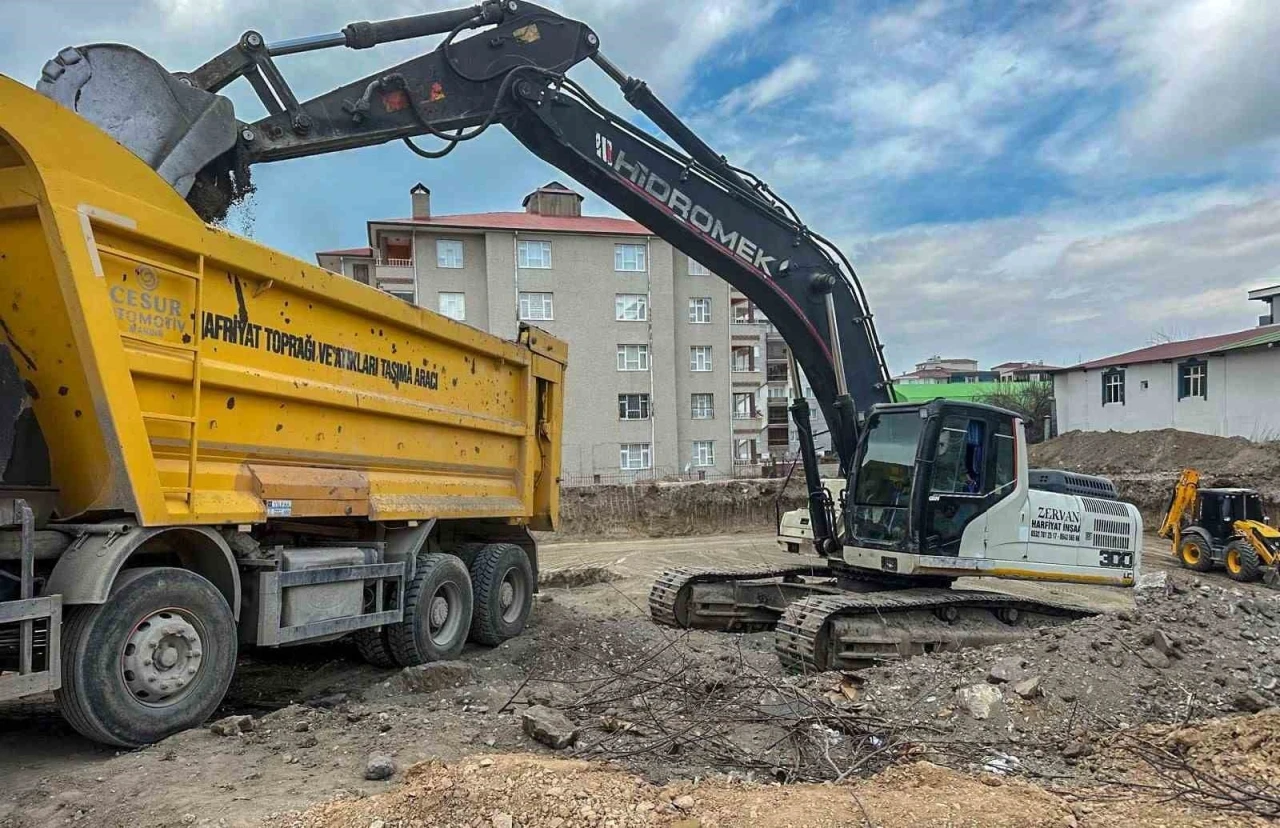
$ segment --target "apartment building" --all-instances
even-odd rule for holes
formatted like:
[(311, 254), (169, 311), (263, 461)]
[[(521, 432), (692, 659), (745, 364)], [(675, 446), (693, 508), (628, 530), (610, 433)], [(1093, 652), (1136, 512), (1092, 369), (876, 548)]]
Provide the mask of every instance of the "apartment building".
[(670, 477), (711, 478), (753, 474), (770, 458), (766, 439), (766, 321), (744, 296), (634, 221), (582, 214), (582, 196), (556, 181), (530, 192), (519, 212), (437, 215), (432, 212), (430, 189), (419, 183), (412, 188), (410, 217), (367, 221), (368, 247), (317, 252), (319, 265), (502, 337), (514, 337), (520, 320), (541, 327), (570, 343), (570, 369), (567, 377), (562, 478), (566, 484)]

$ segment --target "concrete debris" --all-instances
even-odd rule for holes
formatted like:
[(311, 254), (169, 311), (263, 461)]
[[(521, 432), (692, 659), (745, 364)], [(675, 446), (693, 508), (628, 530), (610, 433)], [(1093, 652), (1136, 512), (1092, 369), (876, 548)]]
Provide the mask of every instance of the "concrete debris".
[(393, 688), (402, 693), (427, 693), (443, 689), (465, 685), (474, 681), (474, 669), (470, 663), (461, 661), (439, 661), (405, 668), (393, 680)]
[(522, 715), (524, 732), (533, 739), (554, 749), (562, 749), (571, 745), (577, 740), (578, 730), (575, 724), (559, 710), (540, 705), (535, 705), (525, 710)]
[(961, 688), (956, 691), (957, 699), (960, 706), (969, 712), (970, 716), (977, 720), (985, 720), (991, 717), (1003, 703), (1003, 697), (999, 689), (989, 684), (977, 684)]
[(255, 731), (255, 723), (253, 717), (248, 715), (232, 715), (213, 723), (209, 727), (210, 732), (216, 735), (226, 737), (235, 736)]
[(396, 773), (396, 765), (390, 757), (383, 755), (374, 755), (369, 757), (364, 772), (364, 779), (372, 781), (380, 781), (390, 779)]
[(1156, 629), (1153, 634), (1152, 644), (1156, 650), (1171, 658), (1179, 656), (1179, 641), (1161, 629)]
[(993, 683), (1011, 683), (1019, 681), (1025, 678), (1025, 672), (1026, 660), (1019, 657), (1007, 657), (999, 660), (992, 666), (989, 672), (988, 680)]
[(691, 811), (695, 806), (695, 802), (694, 797), (686, 794), (677, 797), (672, 800), (672, 805), (678, 809), (684, 811)]
[(1066, 744), (1061, 751), (1063, 757), (1069, 759), (1076, 759), (1091, 755), (1093, 752), (1093, 747), (1089, 742), (1082, 740), (1074, 740)]
[(1012, 684), (1012, 688), (1015, 693), (1022, 698), (1027, 699), (1031, 699), (1037, 697), (1041, 694), (1041, 679), (1038, 675), (1028, 677)]
[(1138, 578), (1135, 588), (1139, 593), (1152, 592), (1163, 592), (1167, 590), (1168, 586), (1168, 573), (1164, 571), (1157, 571), (1144, 573)]
[(1146, 665), (1154, 669), (1161, 669), (1168, 668), (1171, 662), (1167, 655), (1152, 646), (1141, 650), (1137, 654), (1138, 658)]

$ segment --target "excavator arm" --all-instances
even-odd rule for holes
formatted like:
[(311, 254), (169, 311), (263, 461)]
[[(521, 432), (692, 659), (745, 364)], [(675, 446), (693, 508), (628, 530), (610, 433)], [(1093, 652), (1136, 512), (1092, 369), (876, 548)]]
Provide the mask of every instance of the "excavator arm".
[[(44, 68), (40, 89), (116, 135), (166, 177), (207, 220), (224, 214), (228, 205), (250, 189), (251, 165), (403, 140), (422, 156), (438, 158), (496, 123), (507, 129), (530, 151), (567, 174), (741, 291), (777, 328), (792, 352), (793, 417), (799, 431), (816, 541), (824, 552), (837, 547), (830, 499), (820, 477), (801, 371), (825, 416), (844, 476), (853, 468), (859, 433), (859, 413), (892, 399), (889, 375), (865, 296), (850, 265), (836, 247), (811, 230), (761, 179), (729, 165), (657, 98), (644, 83), (628, 76), (600, 54), (598, 35), (589, 27), (532, 3), (492, 0), (470, 8), (375, 23), (355, 23), (339, 33), (270, 44), (257, 32), (247, 32), (235, 46), (192, 72), (172, 75), (143, 54), (123, 46), (93, 46), (65, 50)], [(274, 62), (274, 57), (333, 47), (357, 48), (436, 34), (446, 35), (436, 50), (300, 103)], [(627, 100), (676, 143), (672, 146), (605, 109), (564, 72), (590, 58), (618, 84)], [(269, 114), (256, 122), (232, 121), (229, 101), (215, 93), (242, 76), (251, 83)], [(412, 139), (428, 135), (444, 141), (438, 150), (422, 149)], [(167, 105), (137, 105), (142, 86)], [(460, 39), (462, 32), (484, 28), (482, 32)]]

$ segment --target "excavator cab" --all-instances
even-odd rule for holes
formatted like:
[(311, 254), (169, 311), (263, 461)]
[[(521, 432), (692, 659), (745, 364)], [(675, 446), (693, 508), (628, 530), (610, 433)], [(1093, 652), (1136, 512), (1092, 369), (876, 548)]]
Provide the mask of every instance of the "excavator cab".
[(957, 556), (966, 526), (1015, 492), (1017, 414), (991, 406), (939, 399), (925, 404), (894, 404), (875, 406), (868, 418), (854, 472), (846, 489), (845, 530), (847, 545), (919, 554)]

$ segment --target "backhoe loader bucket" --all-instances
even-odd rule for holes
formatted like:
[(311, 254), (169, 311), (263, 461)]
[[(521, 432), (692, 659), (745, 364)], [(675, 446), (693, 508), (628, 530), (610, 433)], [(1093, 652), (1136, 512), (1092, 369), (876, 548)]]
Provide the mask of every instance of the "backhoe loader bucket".
[(37, 90), (68, 108), (105, 131), (153, 168), (185, 198), (192, 189), (197, 173), (234, 146), (237, 138), (237, 123), (230, 100), (196, 88), (165, 70), (159, 63), (131, 47), (113, 44), (100, 44), (64, 49), (44, 66)]

